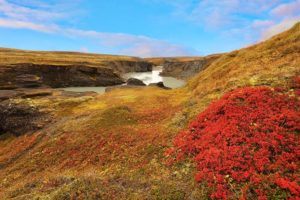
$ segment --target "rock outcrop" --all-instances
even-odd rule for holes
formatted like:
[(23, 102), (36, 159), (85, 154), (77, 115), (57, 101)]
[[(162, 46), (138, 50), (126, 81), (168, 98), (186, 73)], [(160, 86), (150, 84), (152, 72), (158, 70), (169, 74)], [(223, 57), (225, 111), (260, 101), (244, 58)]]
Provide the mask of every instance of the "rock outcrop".
[(201, 71), (205, 69), (207, 67), (214, 61), (220, 57), (221, 55), (217, 54), (219, 55), (214, 55), (208, 56), (193, 60), (186, 61), (174, 60), (167, 60), (160, 64), (163, 65), (163, 70), (161, 73), (162, 76), (170, 76), (182, 79), (187, 79), (197, 74)]
[(127, 81), (127, 85), (131, 85), (142, 86), (146, 86), (146, 84), (142, 81), (138, 79), (134, 78), (129, 78)]
[(50, 96), (57, 92), (55, 89), (47, 88), (18, 88), (20, 89), (12, 90), (0, 90), (0, 102), (5, 100), (15, 98), (15, 97), (20, 98), (30, 98), (41, 97)]
[(124, 83), (123, 79), (111, 69), (107, 68), (87, 66), (83, 65), (54, 65), (38, 64), (21, 63), (17, 64), (5, 65), (0, 65), (0, 89), (26, 88), (31, 87), (40, 87), (44, 85), (49, 86), (53, 88), (65, 87), (78, 86), (107, 86), (120, 84)]
[(6, 100), (12, 98), (16, 97), (16, 96), (20, 95), (20, 93), (14, 90), (0, 90), (0, 101)]
[(163, 70), (161, 73), (162, 76), (169, 76), (181, 79), (188, 79), (203, 70), (207, 67), (213, 62), (219, 58), (223, 54), (214, 54), (216, 55), (211, 55), (203, 57), (172, 57), (150, 58), (145, 58), (144, 60), (150, 63), (155, 66), (163, 66)]
[(121, 74), (125, 73), (134, 72), (143, 72), (152, 71), (152, 68), (153, 64), (149, 62), (141, 60), (137, 61), (125, 61), (118, 60), (120, 61), (108, 61), (104, 63), (104, 66), (108, 67)]
[(37, 108), (28, 104), (21, 103), (12, 101), (11, 100), (7, 100), (0, 103), (0, 135), (7, 132), (15, 135), (18, 136), (25, 133), (35, 131), (45, 126), (49, 121), (49, 119), (46, 114), (43, 113)]

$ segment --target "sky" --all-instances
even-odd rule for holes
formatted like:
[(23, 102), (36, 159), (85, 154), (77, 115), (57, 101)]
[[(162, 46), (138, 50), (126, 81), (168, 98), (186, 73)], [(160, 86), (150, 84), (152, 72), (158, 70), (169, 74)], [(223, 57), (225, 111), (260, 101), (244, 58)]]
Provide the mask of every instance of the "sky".
[(300, 0), (42, 0), (0, 0), (0, 47), (34, 50), (77, 51), (82, 52), (127, 55), (143, 57), (174, 56), (201, 56), (216, 53), (226, 52), (241, 48), (265, 40), (278, 33), (288, 29), (300, 20)]

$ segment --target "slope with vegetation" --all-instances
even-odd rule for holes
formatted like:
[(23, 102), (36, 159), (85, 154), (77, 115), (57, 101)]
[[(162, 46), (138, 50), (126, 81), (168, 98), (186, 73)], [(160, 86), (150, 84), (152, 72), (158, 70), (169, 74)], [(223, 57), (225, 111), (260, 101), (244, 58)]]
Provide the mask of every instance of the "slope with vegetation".
[(254, 86), (261, 85), (276, 86), (288, 83), (291, 77), (299, 75), (300, 71), (300, 23), (298, 23), (289, 30), (261, 43), (239, 50), (234, 51), (224, 55), (213, 63), (205, 70), (199, 74), (189, 82), (189, 87), (193, 92), (193, 94), (199, 98), (218, 96), (234, 88), (246, 86)]
[(299, 96), (293, 91), (287, 91), (278, 88), (274, 90), (266, 86), (262, 87), (249, 87), (238, 89), (226, 94), (219, 100), (212, 104), (191, 123), (189, 129), (178, 134), (174, 141), (174, 148), (167, 150), (167, 155), (174, 157), (169, 159), (170, 163), (182, 160), (184, 158), (191, 157), (196, 163), (197, 167), (196, 180), (204, 187), (208, 187), (212, 190), (210, 196), (213, 199), (236, 199), (240, 198), (247, 199), (293, 199), (300, 196), (299, 176), (300, 144), (299, 136), (300, 128), (300, 105)]
[[(299, 193), (299, 159), (294, 158), (299, 154), (298, 118), (299, 108), (299, 89), (300, 50), (300, 22), (290, 30), (254, 46), (223, 55), (207, 67), (188, 83), (187, 87), (174, 90), (163, 90), (154, 87), (126, 89), (117, 89), (100, 96), (72, 96), (67, 98), (55, 95), (35, 98), (21, 98), (6, 100), (15, 103), (22, 103), (45, 112), (50, 112), (53, 120), (47, 126), (33, 133), (24, 133), (17, 137), (8, 133), (2, 134), (0, 142), (0, 199), (200, 199), (221, 198), (225, 195), (241, 198), (254, 199), (259, 197), (272, 199), (297, 198)], [(249, 163), (250, 171), (244, 170), (240, 165), (246, 158), (223, 160), (222, 153), (232, 156), (226, 148), (236, 148), (235, 155), (256, 158), (254, 163)], [(186, 128), (189, 121), (193, 120), (201, 111), (205, 111), (196, 119), (195, 130), (188, 129), (196, 137), (190, 138), (176, 137), (177, 133)], [(164, 152), (170, 147), (182, 152), (181, 159), (169, 166)], [(228, 94), (218, 102), (208, 107), (210, 103), (236, 88), (242, 88)], [(210, 146), (205, 146), (199, 135), (207, 138)], [(247, 147), (251, 149), (251, 155), (241, 155)], [(216, 152), (218, 145), (215, 140), (221, 141), (224, 146)], [(202, 148), (208, 150), (209, 154), (201, 155)], [(209, 179), (214, 175), (221, 175), (221, 179)], [(235, 134), (230, 130), (241, 131), (242, 134)], [(218, 189), (212, 190), (204, 182)], [(258, 135), (250, 132), (261, 130)], [(256, 115), (255, 111), (262, 112), (261, 116)], [(212, 170), (208, 173), (202, 176), (204, 171)], [(265, 130), (265, 123), (271, 129)], [(183, 143), (173, 142), (181, 139)], [(280, 86), (282, 90), (273, 90)], [(202, 133), (204, 127), (208, 132)], [(226, 147), (227, 142), (233, 145)], [(185, 144), (191, 145), (185, 149)], [(195, 174), (199, 182), (194, 179)], [(259, 135), (261, 140), (257, 141)]]

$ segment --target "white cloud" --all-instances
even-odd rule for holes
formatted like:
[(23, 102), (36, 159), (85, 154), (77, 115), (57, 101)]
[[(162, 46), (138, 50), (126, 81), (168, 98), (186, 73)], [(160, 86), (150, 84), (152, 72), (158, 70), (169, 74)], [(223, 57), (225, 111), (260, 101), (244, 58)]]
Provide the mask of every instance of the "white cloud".
[(279, 33), (289, 29), (290, 28), (296, 23), (300, 21), (300, 18), (296, 19), (288, 19), (284, 20), (279, 23), (273, 25), (269, 27), (268, 27), (262, 31), (261, 36), (261, 40), (265, 40)]
[[(239, 0), (185, 0), (161, 0), (159, 1), (169, 4), (173, 6), (174, 10), (173, 14), (199, 25), (204, 26), (208, 28), (220, 29), (226, 27), (233, 27), (237, 25), (243, 25), (248, 22), (248, 18), (252, 16), (252, 17), (268, 10), (278, 4), (278, 0), (253, 0), (249, 1)], [(157, 2), (160, 0), (151, 0)]]
[(89, 51), (90, 50), (86, 47), (81, 47), (79, 50), (79, 52), (88, 53)]
[(119, 49), (119, 54), (123, 54), (128, 55), (144, 57), (165, 56), (174, 56), (191, 55), (195, 55), (196, 51), (182, 46), (166, 42), (161, 40), (155, 39), (148, 37), (139, 35), (135, 35), (120, 33), (110, 33), (91, 31), (75, 29), (64, 29), (60, 32), (71, 37), (85, 37), (94, 39), (103, 45), (107, 47), (115, 48)]
[(295, 23), (300, 20), (300, 0), (289, 0), (285, 1), (279, 0), (253, 0), (249, 1), (239, 0), (151, 0), (155, 3), (166, 3), (173, 7), (173, 15), (204, 28), (205, 29), (211, 31), (217, 31), (221, 35), (226, 37), (239, 38), (245, 41), (247, 44), (255, 42), (259, 40), (264, 40), (278, 33), (288, 29)]
[[(45, 33), (62, 35), (68, 37), (75, 37), (83, 39), (90, 39), (94, 40), (96, 45), (101, 45), (114, 50), (114, 52), (121, 54), (126, 54), (145, 57), (150, 56), (168, 56), (187, 55), (191, 55), (193, 51), (179, 45), (177, 45), (163, 41), (140, 35), (136, 35), (120, 33), (111, 33), (99, 32), (91, 30), (83, 30), (59, 25), (59, 21), (62, 20), (69, 19), (70, 16), (63, 13), (70, 13), (67, 11), (71, 8), (65, 5), (69, 2), (64, 0), (65, 4), (57, 4), (56, 0), (50, 1), (56, 3), (52, 4), (47, 3), (37, 0), (18, 0), (12, 1), (4, 0), (0, 0), (0, 27), (19, 29), (24, 29), (42, 32)], [(71, 2), (75, 3), (81, 0), (74, 0)], [(81, 49), (84, 51), (87, 49)]]
[(263, 28), (268, 27), (274, 25), (274, 22), (271, 20), (254, 20), (252, 24), (252, 28), (256, 29), (259, 28)]
[(48, 25), (38, 24), (31, 22), (27, 21), (23, 21), (11, 19), (0, 18), (0, 27), (10, 28), (17, 29), (27, 29), (41, 32), (48, 33), (54, 33), (60, 30), (60, 29), (58, 26), (54, 25)]
[(141, 41), (137, 43), (135, 43), (132, 47), (126, 48), (121, 51), (122, 54), (130, 55), (134, 55), (142, 57), (156, 57), (163, 56), (167, 57), (174, 56), (191, 55), (195, 55), (196, 51), (191, 49), (185, 48), (179, 45), (171, 44), (163, 41), (155, 40), (150, 40), (146, 41)]
[(288, 3), (284, 3), (279, 5), (272, 10), (271, 11), (270, 13), (275, 16), (281, 18), (288, 18), (292, 17), (292, 18), (296, 16), (300, 16), (300, 0), (296, 0)]
[(61, 12), (55, 11), (49, 8), (50, 7), (45, 8), (47, 9), (38, 7), (38, 9), (35, 9), (28, 7), (16, 4), (17, 3), (11, 3), (6, 0), (0, 0), (0, 11), (1, 15), (10, 19), (20, 20), (27, 21), (51, 21), (63, 18), (66, 16)]

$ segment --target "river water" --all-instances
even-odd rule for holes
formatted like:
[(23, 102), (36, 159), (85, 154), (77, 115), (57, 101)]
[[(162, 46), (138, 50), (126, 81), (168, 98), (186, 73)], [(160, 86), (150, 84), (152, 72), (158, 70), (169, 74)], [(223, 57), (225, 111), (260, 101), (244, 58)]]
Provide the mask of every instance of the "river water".
[[(147, 85), (151, 83), (163, 82), (165, 86), (173, 89), (181, 87), (185, 85), (185, 81), (171, 77), (164, 77), (159, 75), (161, 71), (162, 73), (162, 68), (161, 66), (157, 66), (156, 68), (155, 66), (151, 72), (133, 72), (124, 74), (123, 77), (124, 79), (135, 78), (141, 80)], [(91, 91), (98, 92), (96, 93), (103, 94), (105, 91), (106, 87), (70, 87), (66, 88), (60, 88), (66, 91), (82, 92)]]

